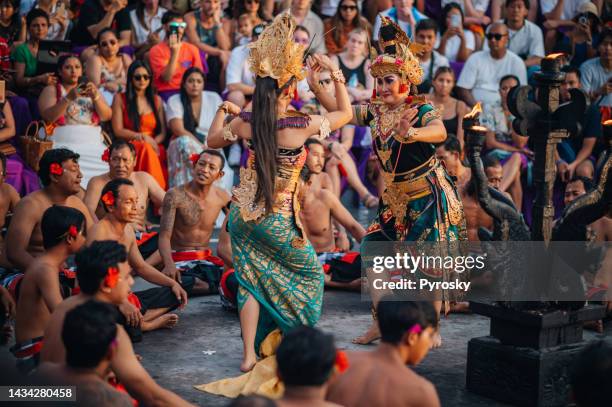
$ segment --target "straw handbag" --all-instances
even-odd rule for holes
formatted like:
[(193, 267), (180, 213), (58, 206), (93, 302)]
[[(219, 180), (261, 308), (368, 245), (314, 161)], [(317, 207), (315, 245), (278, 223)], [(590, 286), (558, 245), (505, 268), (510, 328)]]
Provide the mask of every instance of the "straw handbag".
[[(24, 135), (20, 137), (20, 140), (23, 157), (29, 167), (37, 172), (39, 168), (39, 160), (46, 151), (53, 148), (53, 141), (48, 140), (48, 133), (43, 122), (36, 121), (32, 121), (28, 126)], [(40, 139), (38, 135), (41, 128), (44, 129), (44, 138)], [(34, 128), (33, 132), (30, 131)]]

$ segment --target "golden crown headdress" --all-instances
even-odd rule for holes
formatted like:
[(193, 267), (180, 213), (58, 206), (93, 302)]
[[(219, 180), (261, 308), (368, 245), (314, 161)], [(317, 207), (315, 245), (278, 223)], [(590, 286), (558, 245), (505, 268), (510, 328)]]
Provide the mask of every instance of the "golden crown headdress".
[(293, 35), (295, 30), (296, 24), (292, 16), (288, 13), (282, 13), (275, 18), (271, 24), (266, 27), (257, 40), (249, 45), (250, 52), (249, 59), (250, 69), (256, 76), (263, 77), (270, 77), (276, 80), (279, 88), (283, 87), (294, 76), (298, 81), (304, 79), (303, 64), (304, 46), (294, 42)]
[(425, 50), (423, 45), (411, 42), (407, 35), (400, 27), (387, 17), (381, 16), (381, 26), (379, 30), (379, 42), (384, 53), (378, 56), (376, 51), (372, 48), (371, 63), (371, 73), (374, 77), (378, 77), (393, 73), (398, 74), (413, 84), (417, 85), (422, 82), (424, 74), (417, 57)]

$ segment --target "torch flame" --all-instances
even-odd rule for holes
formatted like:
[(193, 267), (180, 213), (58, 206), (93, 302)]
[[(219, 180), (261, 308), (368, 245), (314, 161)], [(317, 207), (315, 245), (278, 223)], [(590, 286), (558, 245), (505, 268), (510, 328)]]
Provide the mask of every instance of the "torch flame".
[(464, 116), (464, 119), (473, 119), (477, 117), (482, 111), (481, 103), (479, 102), (478, 102), (469, 113)]
[(476, 125), (478, 126), (473, 126), (468, 130), (479, 132), (487, 132), (488, 130), (489, 129), (483, 126), (480, 126)]
[(562, 53), (554, 53), (546, 56), (545, 59), (547, 59), (552, 60), (562, 56), (566, 54)]
[(612, 126), (612, 119), (608, 120), (607, 120), (602, 123), (604, 127), (605, 126)]

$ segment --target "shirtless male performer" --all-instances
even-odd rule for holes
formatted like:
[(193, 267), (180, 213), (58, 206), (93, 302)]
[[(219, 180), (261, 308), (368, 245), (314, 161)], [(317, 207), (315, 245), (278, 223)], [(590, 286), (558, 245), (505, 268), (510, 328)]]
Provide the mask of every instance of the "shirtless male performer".
[(325, 150), (322, 144), (316, 139), (310, 139), (305, 142), (308, 153), (306, 164), (303, 174), (306, 178), (301, 193), (301, 205), (300, 218), (306, 235), (317, 253), (326, 274), (325, 279), (326, 286), (334, 288), (343, 288), (355, 290), (360, 290), (361, 263), (357, 253), (344, 253), (337, 250), (334, 237), (332, 219), (345, 228), (359, 243), (365, 234), (365, 229), (357, 222), (332, 191), (322, 188), (319, 180), (325, 165)]
[(223, 270), (223, 260), (212, 255), (209, 245), (216, 220), (222, 210), (229, 204), (231, 197), (227, 192), (212, 184), (223, 176), (224, 158), (217, 150), (208, 149), (193, 157), (194, 167), (194, 178), (188, 183), (171, 189), (167, 192), (163, 204), (159, 242), (159, 249), (164, 265), (163, 273), (179, 282), (184, 275), (195, 278), (194, 286), (190, 294), (198, 295), (218, 292), (218, 288)]
[(89, 232), (87, 238), (88, 245), (97, 240), (114, 240), (122, 244), (127, 248), (129, 264), (136, 274), (151, 283), (162, 286), (136, 293), (137, 300), (132, 297), (118, 308), (126, 319), (126, 325), (136, 329), (128, 331), (134, 341), (140, 338), (139, 330), (146, 331), (164, 327), (171, 328), (177, 323), (179, 317), (175, 314), (165, 315), (168, 311), (187, 304), (187, 294), (178, 282), (168, 277), (145, 262), (137, 247), (135, 236), (131, 224), (138, 212), (138, 196), (132, 182), (128, 179), (118, 178), (107, 183), (102, 191), (102, 200), (107, 213)]
[(16, 344), (11, 350), (17, 359), (17, 366), (22, 373), (28, 373), (37, 367), (40, 357), (39, 351), (42, 347), (44, 331), (51, 314), (55, 308), (63, 299), (60, 284), (59, 273), (69, 256), (74, 254), (85, 244), (85, 218), (83, 214), (74, 208), (58, 206), (52, 206), (45, 211), (41, 223), (45, 253), (34, 259), (26, 271), (21, 281), (17, 303), (17, 315), (15, 327), (15, 336)]
[(407, 365), (417, 365), (426, 356), (432, 345), (436, 327), (430, 316), (436, 314), (431, 303), (396, 300), (385, 301), (385, 296), (379, 303), (377, 310), (381, 336), (381, 342), (375, 350), (370, 352), (347, 352), (349, 363), (348, 369), (331, 382), (327, 395), (327, 400), (347, 407), (366, 406), (404, 406), (439, 407), (440, 403), (435, 386), (430, 382), (413, 371)]
[(3, 237), (5, 233), (6, 219), (8, 213), (13, 212), (20, 199), (19, 193), (9, 184), (5, 183), (6, 171), (6, 156), (0, 151), (0, 162), (1, 166), (0, 171), (0, 267), (7, 268), (11, 267), (7, 259), (6, 254)]
[(6, 239), (6, 247), (8, 260), (17, 268), (23, 271), (29, 267), (35, 257), (43, 253), (43, 240), (40, 223), (45, 210), (53, 205), (60, 205), (74, 208), (80, 211), (85, 217), (87, 230), (93, 226), (94, 222), (92, 217), (84, 203), (77, 195), (81, 191), (80, 184), (82, 177), (78, 162), (79, 155), (67, 149), (60, 148), (46, 151), (40, 160), (38, 174), (42, 184), (43, 188), (30, 194), (22, 199), (16, 207), (8, 231)]
[[(109, 172), (93, 177), (88, 183), (84, 201), (91, 213), (95, 213), (99, 220), (106, 214), (100, 200), (103, 187), (112, 179), (121, 178), (129, 179), (133, 182), (139, 197), (138, 212), (132, 225), (135, 230), (139, 249), (144, 258), (147, 259), (157, 251), (158, 243), (158, 235), (157, 231), (149, 228), (146, 219), (149, 200), (153, 203), (154, 207), (160, 208), (162, 204), (165, 193), (153, 176), (143, 171), (134, 171), (136, 163), (136, 151), (133, 145), (123, 140), (116, 140), (108, 149)], [(161, 259), (157, 256), (149, 261), (152, 264), (158, 264)]]
[[(97, 241), (83, 249), (76, 255), (77, 275), (81, 292), (67, 299), (58, 305), (51, 316), (44, 335), (45, 341), (41, 354), (41, 362), (66, 363), (66, 352), (62, 336), (62, 331), (66, 314), (78, 306), (91, 300), (95, 300), (118, 306), (126, 301), (131, 287), (134, 281), (130, 273), (125, 246), (114, 241)], [(127, 390), (130, 396), (145, 406), (191, 406), (175, 394), (159, 386), (151, 377), (137, 359), (128, 335), (121, 325), (117, 325), (116, 350), (111, 359), (111, 368), (118, 380)]]

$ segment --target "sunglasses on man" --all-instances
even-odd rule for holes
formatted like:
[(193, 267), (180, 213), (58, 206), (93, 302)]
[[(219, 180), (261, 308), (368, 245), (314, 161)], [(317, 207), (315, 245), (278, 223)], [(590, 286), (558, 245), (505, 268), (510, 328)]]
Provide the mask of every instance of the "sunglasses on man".
[(488, 40), (492, 40), (501, 41), (506, 35), (507, 34), (494, 33), (490, 33), (486, 35), (486, 37)]
[(188, 23), (182, 22), (171, 22), (169, 25), (169, 27), (178, 28), (186, 28), (187, 24)]

